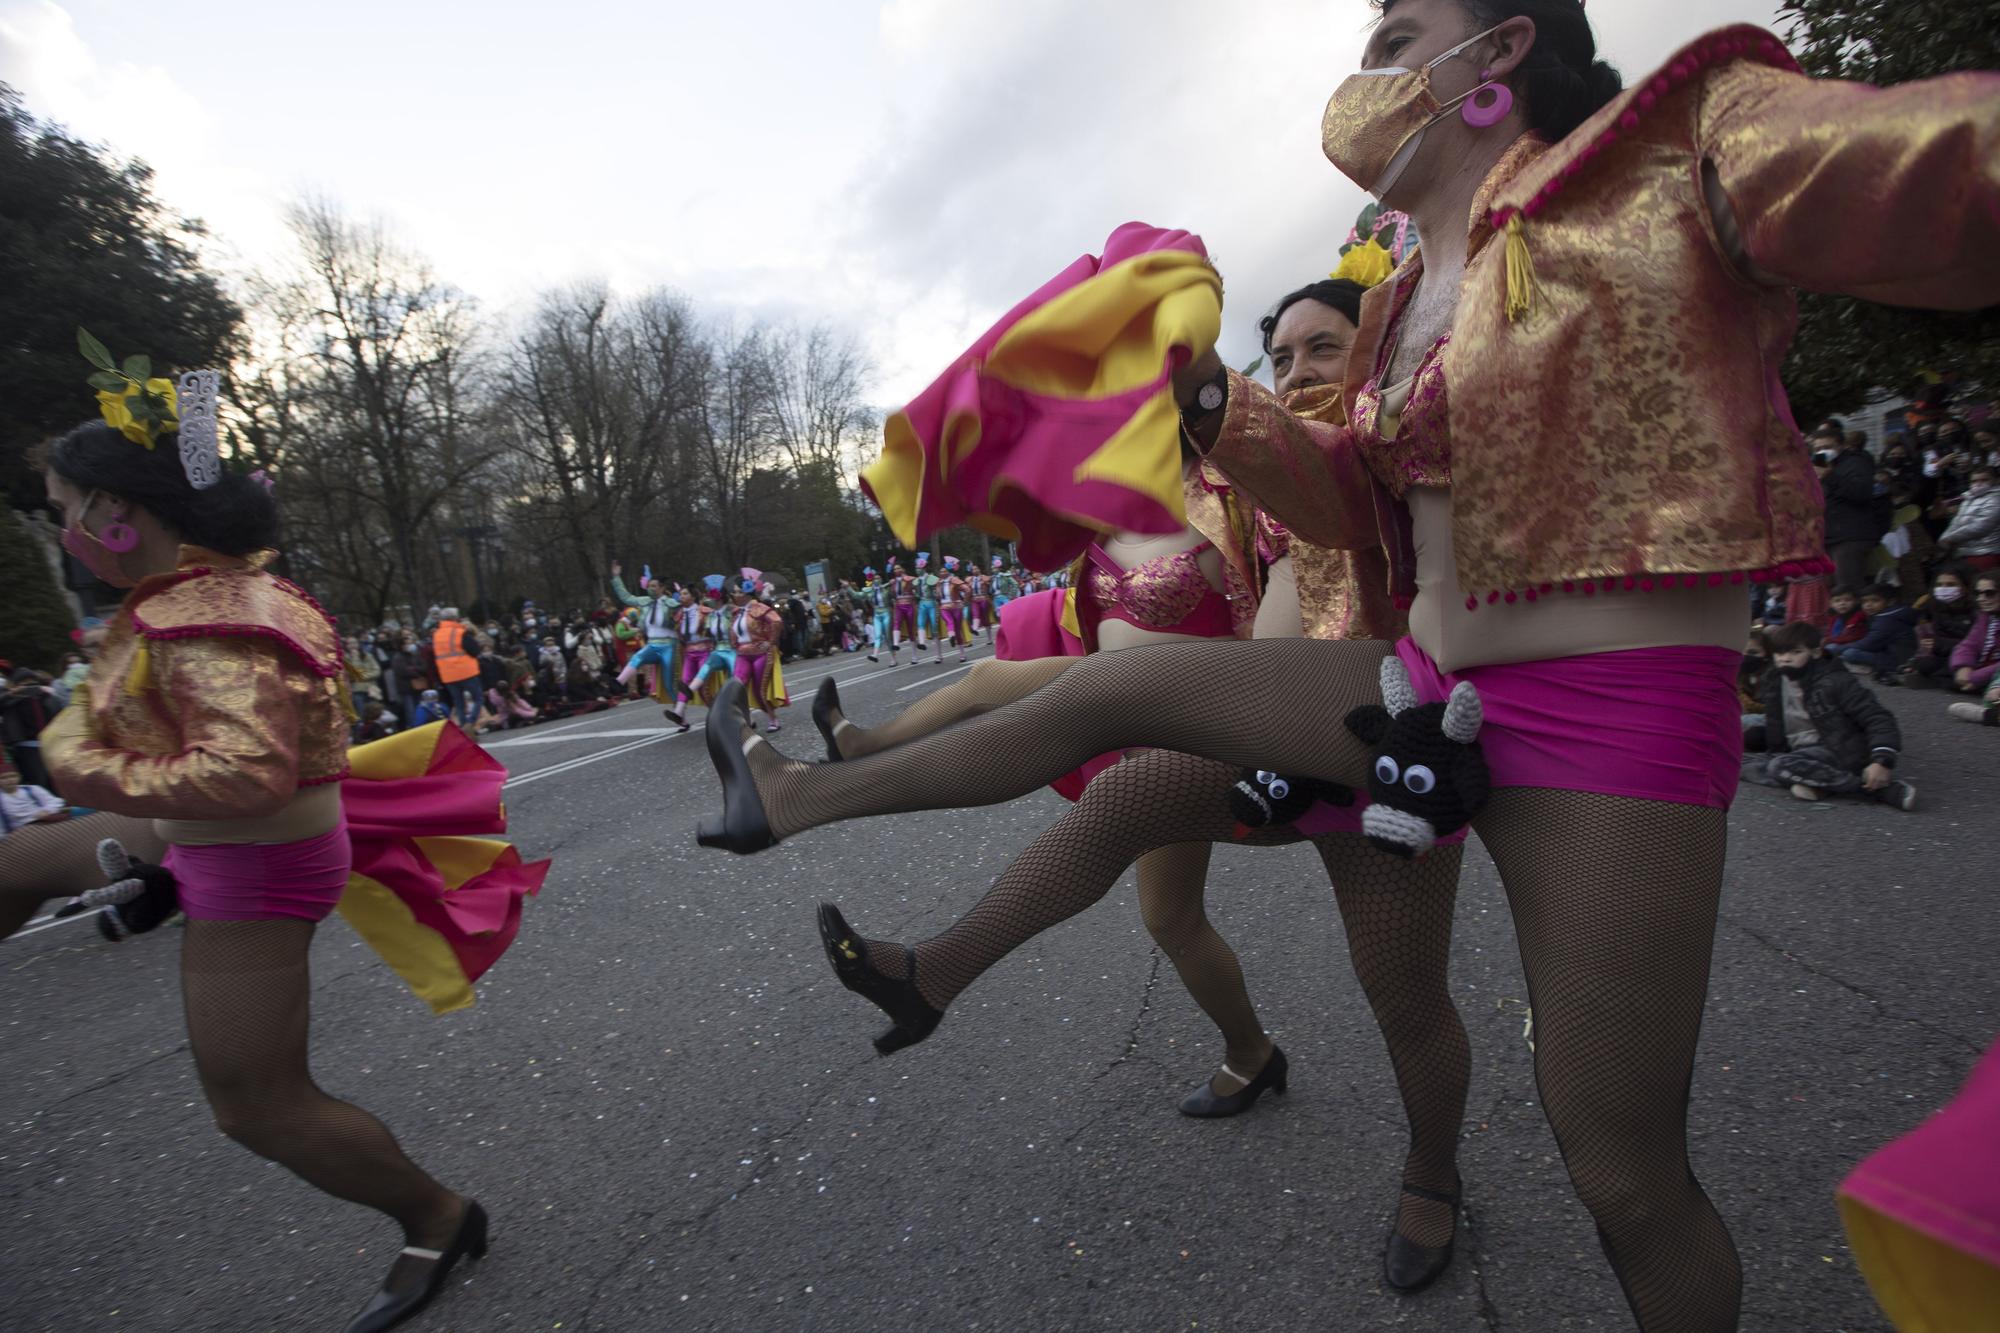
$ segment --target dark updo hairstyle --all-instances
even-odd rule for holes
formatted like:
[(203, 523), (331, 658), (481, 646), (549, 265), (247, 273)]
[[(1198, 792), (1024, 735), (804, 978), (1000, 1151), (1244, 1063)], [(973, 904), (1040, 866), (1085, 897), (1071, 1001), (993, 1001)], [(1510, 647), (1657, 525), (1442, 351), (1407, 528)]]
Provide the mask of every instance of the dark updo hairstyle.
[[(1622, 77), (1614, 67), (1596, 58), (1596, 43), (1581, 0), (1454, 0), (1470, 17), (1474, 31), (1486, 30), (1514, 17), (1528, 17), (1536, 27), (1535, 43), (1511, 79), (1512, 90), (1523, 100), (1530, 127), (1552, 142), (1564, 139), (1623, 89)], [(1384, 15), (1392, 10), (1397, 0), (1375, 0)]]
[(244, 556), (276, 545), (279, 528), (278, 512), (272, 496), (261, 484), (240, 473), (225, 471), (217, 484), (199, 491), (188, 481), (180, 459), (177, 436), (171, 431), (161, 434), (150, 451), (99, 420), (80, 425), (46, 447), (45, 467), (84, 492), (99, 491), (128, 500), (146, 509), (185, 541), (231, 556)]
[(1361, 284), (1348, 279), (1322, 279), (1309, 284), (1285, 296), (1258, 324), (1264, 352), (1268, 355), (1272, 349), (1272, 338), (1278, 323), (1289, 308), (1302, 300), (1313, 300), (1337, 310), (1358, 327), (1360, 320), (1360, 301), (1366, 290)]

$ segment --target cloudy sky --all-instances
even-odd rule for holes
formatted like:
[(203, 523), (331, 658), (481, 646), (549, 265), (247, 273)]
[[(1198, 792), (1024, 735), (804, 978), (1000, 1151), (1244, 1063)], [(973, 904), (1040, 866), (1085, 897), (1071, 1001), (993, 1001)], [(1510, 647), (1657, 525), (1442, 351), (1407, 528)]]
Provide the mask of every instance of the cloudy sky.
[[(598, 277), (627, 292), (668, 284), (717, 314), (830, 321), (856, 331), (878, 368), (873, 396), (886, 407), (905, 400), (1006, 307), (1130, 218), (1199, 231), (1229, 283), (1223, 352), (1236, 365), (1255, 355), (1254, 319), (1285, 291), (1326, 273), (1363, 200), (1318, 154), (1318, 115), (1330, 90), (1357, 65), (1370, 12), (1363, 0), (769, 0), (757, 6), (672, 1), (351, 0), (334, 7), (241, 0), (0, 0), (0, 73), (35, 113), (155, 166), (160, 196), (216, 231), (225, 269), (273, 264), (286, 248), (282, 209), (305, 192), (328, 196), (355, 217), (377, 218), (501, 321), (521, 312), (541, 288)], [(1680, 42), (1727, 22), (1772, 23), (1776, 0), (1595, 0), (1601, 53), (1637, 78)]]

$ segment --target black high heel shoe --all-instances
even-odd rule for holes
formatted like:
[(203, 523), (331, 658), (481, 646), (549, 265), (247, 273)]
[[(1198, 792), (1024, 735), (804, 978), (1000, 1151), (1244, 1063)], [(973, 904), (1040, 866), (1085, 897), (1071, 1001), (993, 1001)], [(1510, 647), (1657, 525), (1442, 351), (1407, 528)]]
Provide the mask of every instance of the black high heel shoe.
[(744, 749), (740, 726), (748, 724), (745, 684), (732, 680), (718, 693), (705, 728), (706, 749), (721, 781), (724, 807), (721, 817), (704, 817), (697, 826), (698, 844), (746, 855), (775, 846), (778, 840), (772, 833)]
[(836, 729), (832, 714), (842, 712), (836, 680), (831, 677), (822, 680), (817, 689), (812, 708), (812, 718), (826, 744), (828, 762), (840, 762), (843, 758), (836, 739)]
[(937, 1027), (945, 1014), (925, 1001), (914, 986), (915, 956), (905, 945), (905, 978), (891, 978), (869, 965), (855, 937), (836, 905), (823, 901), (818, 906), (818, 926), (828, 959), (842, 985), (880, 1007), (892, 1020), (893, 1025), (873, 1040), (879, 1054), (886, 1055), (925, 1040)]
[(457, 1232), (448, 1246), (440, 1252), (412, 1246), (403, 1248), (402, 1256), (434, 1260), (421, 1288), (399, 1294), (386, 1287), (377, 1292), (370, 1304), (348, 1325), (346, 1333), (378, 1333), (404, 1322), (422, 1310), (442, 1289), (454, 1265), (462, 1258), (479, 1259), (485, 1255), (488, 1245), (488, 1220), (485, 1211), (476, 1201), (467, 1200), (465, 1213)]
[[(1249, 1110), (1267, 1089), (1278, 1095), (1286, 1093), (1288, 1078), (1288, 1062), (1282, 1050), (1274, 1045), (1264, 1067), (1237, 1092), (1226, 1095), (1214, 1093), (1211, 1081), (1207, 1081), (1180, 1103), (1179, 1110), (1184, 1115), (1200, 1118), (1216, 1118), (1232, 1116)], [(1222, 1068), (1237, 1078), (1243, 1077), (1226, 1064)]]
[(1455, 1180), (1454, 1190), (1449, 1194), (1405, 1183), (1400, 1186), (1401, 1191), (1421, 1199), (1450, 1205), (1452, 1220), (1452, 1235), (1442, 1247), (1422, 1246), (1404, 1237), (1395, 1228), (1397, 1219), (1393, 1215), (1384, 1256), (1384, 1277), (1389, 1287), (1403, 1294), (1414, 1294), (1429, 1286), (1448, 1268), (1453, 1255), (1463, 1191), (1462, 1178)]

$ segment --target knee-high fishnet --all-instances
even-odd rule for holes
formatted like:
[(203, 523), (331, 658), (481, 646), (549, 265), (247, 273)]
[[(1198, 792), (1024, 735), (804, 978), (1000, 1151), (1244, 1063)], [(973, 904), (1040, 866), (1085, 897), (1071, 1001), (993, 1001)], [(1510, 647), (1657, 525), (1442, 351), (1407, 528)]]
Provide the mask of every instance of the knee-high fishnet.
[(981, 660), (961, 680), (927, 695), (878, 727), (863, 728), (847, 722), (836, 712), (836, 741), (843, 759), (854, 759), (907, 743), (964, 719), (984, 714), (1035, 692), (1080, 658), (1053, 657), (1017, 661)]
[[(328, 1194), (381, 1211), (402, 1224), (408, 1244), (440, 1249), (450, 1242), (461, 1214), (460, 1199), (414, 1164), (381, 1122), (363, 1109), (328, 1095), (316, 1085), (308, 1069), (309, 983), (307, 951), (315, 926), (310, 921), (290, 920), (189, 921), (184, 942), (182, 973), (187, 1024), (198, 1073), (219, 1129), (252, 1152), (283, 1165)], [(399, 1262), (389, 1281), (421, 1281), (426, 1264)]]
[(1715, 1333), (1736, 1328), (1741, 1298), (1741, 1265), (1727, 1229), (1691, 1171), (1685, 1134), (1688, 1098), (1709, 973), (1726, 841), (1725, 812), (1704, 807), (1544, 789), (1499, 791), (1475, 825), (1499, 868), (1510, 902), (1535, 1018), (1537, 1087), (1578, 1195), (1595, 1220), (1604, 1249), (1644, 1333)]
[[(1462, 845), (1442, 846), (1415, 862), (1380, 851), (1359, 834), (1332, 834), (1314, 840), (1332, 881), (1354, 968), (1387, 1045), (1409, 1126), (1410, 1142), (1402, 1177), (1404, 1183), (1448, 1195), (1456, 1183), (1456, 1154), (1469, 1082), (1470, 1062), (1468, 1039), (1447, 985), (1448, 960)], [(1453, 1233), (1455, 1211), (1448, 1205), (1405, 1192), (1400, 1199), (1395, 1229), (1421, 1246), (1443, 1246)]]
[(1074, 662), (1043, 688), (1007, 706), (864, 758), (833, 764), (806, 765), (789, 761), (766, 744), (749, 745), (750, 762), (772, 831), (781, 838), (835, 820), (901, 812), (992, 804), (1026, 794), (1101, 753), (1152, 743), (1242, 766), (1258, 766), (1359, 785), (1367, 752), (1343, 725), (1350, 707), (1380, 698), (1379, 664), (1387, 645), (1365, 641), (1264, 640), (1170, 644), (1096, 654)]
[(0, 938), (7, 936), (31, 919), (46, 899), (70, 897), (103, 885), (106, 879), (95, 854), (98, 842), (105, 838), (117, 838), (134, 858), (157, 863), (166, 848), (155, 834), (151, 820), (101, 813), (52, 824), (29, 824), (0, 839)]

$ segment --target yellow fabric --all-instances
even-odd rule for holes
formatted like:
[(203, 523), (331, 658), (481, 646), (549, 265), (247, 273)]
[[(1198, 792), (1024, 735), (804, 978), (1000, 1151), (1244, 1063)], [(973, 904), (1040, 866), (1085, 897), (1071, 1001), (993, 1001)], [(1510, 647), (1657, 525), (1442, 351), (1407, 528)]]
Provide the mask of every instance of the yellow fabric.
[(1858, 1264), (1876, 1299), (1898, 1333), (1962, 1333), (1995, 1327), (1995, 1312), (2000, 1310), (2000, 1270), (1965, 1252), (1874, 1211), (1844, 1194), (1837, 1201)]
[(410, 908), (388, 888), (368, 876), (352, 875), (338, 905), (339, 914), (438, 1016), (474, 1003), (474, 991), (449, 943), (434, 930), (417, 922)]
[(1063, 605), (1061, 616), (1061, 625), (1064, 630), (1082, 640), (1084, 637), (1078, 612), (1077, 593), (1074, 585), (1061, 590)]
[[(1165, 250), (1136, 256), (1106, 269), (1031, 310), (999, 339), (984, 362), (983, 373), (999, 382), (1037, 395), (1086, 400), (1132, 392), (1158, 379), (1172, 349), (1183, 346), (1194, 360), (1212, 349), (1220, 333), (1221, 279), (1205, 258), (1187, 251)], [(1123, 426), (1078, 468), (1075, 479), (1117, 483), (1144, 494), (1177, 516), (1182, 515), (1178, 448), (1179, 409), (1169, 385), (1150, 397)], [(920, 544), (919, 521), (927, 469), (924, 444), (906, 414), (898, 412), (885, 423), (883, 452), (861, 475), (894, 534), (905, 547)], [(961, 412), (945, 419), (933, 466), (945, 477), (980, 446), (982, 433), (978, 418)], [(1014, 525), (994, 514), (974, 512), (965, 521), (973, 527), (1011, 542), (1022, 536)]]
[(357, 779), (379, 781), (420, 776), (428, 771), (436, 743), (444, 723), (433, 724), (396, 733), (384, 739), (356, 747), (349, 752), (350, 776)]

